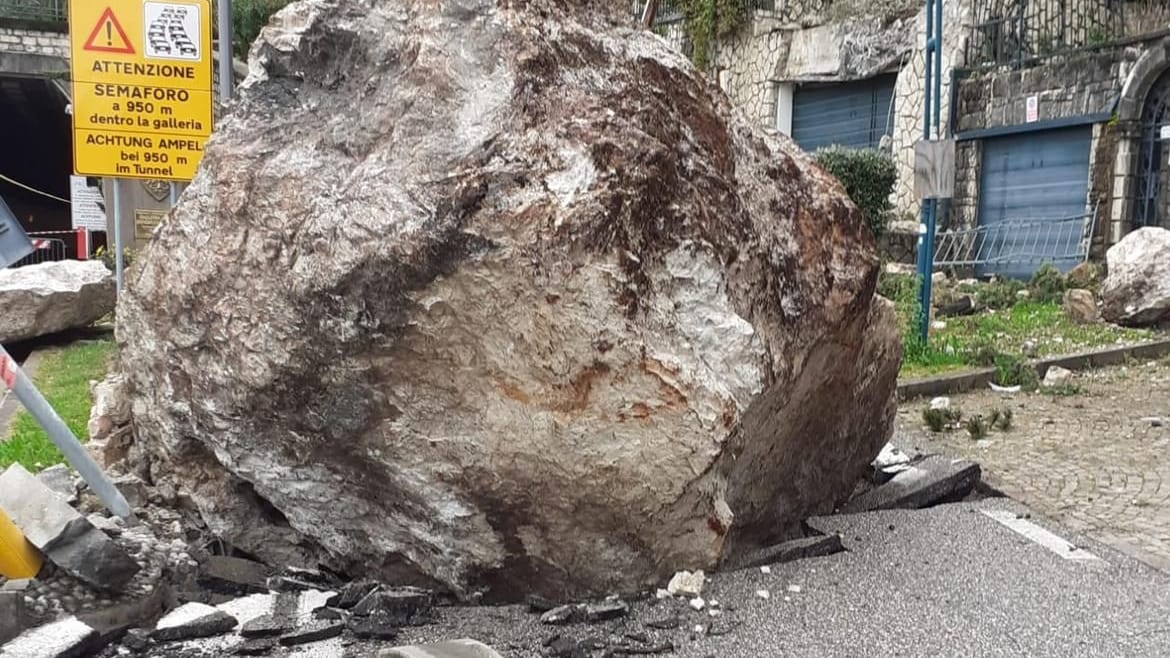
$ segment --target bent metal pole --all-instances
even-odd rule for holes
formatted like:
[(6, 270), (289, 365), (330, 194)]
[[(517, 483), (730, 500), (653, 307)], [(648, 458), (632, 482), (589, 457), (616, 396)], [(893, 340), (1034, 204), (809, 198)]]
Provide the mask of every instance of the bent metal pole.
[(68, 461), (112, 513), (125, 519), (130, 519), (131, 510), (125, 498), (92, 458), (63, 421), (4, 348), (0, 345), (0, 378), (17, 397), (20, 402), (41, 426)]

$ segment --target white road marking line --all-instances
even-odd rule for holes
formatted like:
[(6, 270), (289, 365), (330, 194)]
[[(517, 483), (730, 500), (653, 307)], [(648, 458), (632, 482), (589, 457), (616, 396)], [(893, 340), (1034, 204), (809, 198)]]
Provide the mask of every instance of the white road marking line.
[(1028, 539), (1048, 549), (1065, 559), (1072, 560), (1105, 562), (1101, 558), (1088, 551), (1078, 547), (1059, 536), (1026, 519), (1018, 518), (1017, 513), (1007, 510), (980, 510), (980, 512)]

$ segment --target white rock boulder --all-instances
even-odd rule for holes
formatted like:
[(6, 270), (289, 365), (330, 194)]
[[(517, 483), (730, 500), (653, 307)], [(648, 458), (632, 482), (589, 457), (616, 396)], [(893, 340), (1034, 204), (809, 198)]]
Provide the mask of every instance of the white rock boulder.
[(1112, 323), (1130, 326), (1150, 326), (1170, 324), (1170, 230), (1158, 227), (1144, 227), (1130, 233), (1108, 250), (1106, 256), (1107, 274), (1100, 291), (1102, 317)]
[(113, 311), (116, 299), (116, 284), (113, 275), (101, 261), (85, 261), (63, 260), (0, 270), (0, 343), (5, 344), (87, 326)]

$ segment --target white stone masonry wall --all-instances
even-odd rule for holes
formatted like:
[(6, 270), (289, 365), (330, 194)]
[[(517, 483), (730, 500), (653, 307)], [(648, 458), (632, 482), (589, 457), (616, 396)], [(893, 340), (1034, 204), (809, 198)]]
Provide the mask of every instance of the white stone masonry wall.
[(6, 28), (0, 27), (0, 51), (14, 53), (38, 54), (65, 58), (69, 58), (69, 39), (67, 34), (45, 31), (22, 29)]

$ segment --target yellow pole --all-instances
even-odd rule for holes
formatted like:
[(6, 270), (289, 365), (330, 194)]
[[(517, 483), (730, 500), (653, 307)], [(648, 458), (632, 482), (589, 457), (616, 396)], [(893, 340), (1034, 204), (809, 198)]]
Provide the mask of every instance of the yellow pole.
[(23, 579), (36, 577), (42, 565), (42, 557), (38, 550), (27, 541), (23, 534), (4, 512), (0, 508), (0, 574), (10, 579)]

